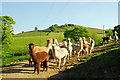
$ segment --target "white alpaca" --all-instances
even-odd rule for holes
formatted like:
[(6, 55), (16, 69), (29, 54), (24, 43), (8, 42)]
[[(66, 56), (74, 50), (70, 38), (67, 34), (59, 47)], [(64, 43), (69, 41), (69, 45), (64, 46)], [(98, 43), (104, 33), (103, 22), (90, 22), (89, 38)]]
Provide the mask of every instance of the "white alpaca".
[(78, 53), (78, 58), (83, 49), (83, 41), (81, 37), (79, 40), (80, 49)]
[(81, 38), (83, 39), (83, 44), (88, 44), (88, 42), (87, 42), (85, 37)]
[(114, 33), (115, 34), (114, 39), (116, 41), (118, 41), (118, 38), (116, 30)]
[(73, 47), (72, 49), (72, 43), (69, 41), (72, 39), (68, 38), (67, 48), (69, 55), (69, 60), (72, 56), (72, 51)]
[(53, 39), (53, 44), (59, 45), (59, 44), (57, 39)]
[(93, 50), (95, 45), (95, 41), (93, 39), (89, 38), (90, 41), (89, 50), (90, 55)]
[(62, 48), (58, 49), (57, 46), (58, 45), (53, 44), (53, 53), (55, 58), (57, 62), (57, 66), (60, 70), (60, 66), (62, 62), (64, 66), (64, 64), (65, 64), (67, 56), (68, 56), (68, 52), (66, 48)]

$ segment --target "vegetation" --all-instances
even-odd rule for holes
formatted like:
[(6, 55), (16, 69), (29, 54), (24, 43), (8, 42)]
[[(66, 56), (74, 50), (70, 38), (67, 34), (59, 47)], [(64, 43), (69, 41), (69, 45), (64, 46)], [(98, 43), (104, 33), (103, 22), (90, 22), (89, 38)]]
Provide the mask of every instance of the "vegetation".
[(13, 41), (13, 28), (12, 24), (13, 24), (17, 23), (9, 16), (1, 16), (0, 19), (1, 20), (0, 25), (2, 28), (2, 50), (3, 52), (1, 53), (5, 53), (8, 52), (11, 48), (11, 44)]
[(35, 31), (39, 30), (37, 29), (39, 28), (35, 27)]
[(67, 30), (64, 32), (64, 36), (67, 38), (71, 38), (72, 39), (76, 42), (78, 41), (80, 37), (90, 37), (90, 33), (88, 31), (85, 27), (79, 26), (80, 27), (76, 27), (72, 30)]
[(2, 33), (1, 37), (2, 39), (1, 40), (2, 44), (1, 43), (0, 46), (2, 45), (2, 51), (1, 50), (2, 54), (0, 54), (0, 56), (2, 56), (3, 61), (4, 59), (8, 59), (11, 55), (10, 52), (12, 48), (13, 36), (14, 35), (13, 32), (13, 26), (12, 25), (16, 23), (10, 16), (0, 16), (0, 20), (1, 32)]
[(114, 37), (113, 36), (113, 29), (109, 29), (105, 31), (107, 37), (108, 36)]
[(119, 70), (120, 60), (120, 53), (119, 55), (120, 50), (120, 46), (118, 43), (117, 45), (109, 46), (108, 46), (104, 49), (101, 51), (94, 53), (94, 55), (83, 57), (80, 58), (79, 62), (81, 62), (81, 64), (74, 66), (76, 67), (71, 68), (71, 70), (66, 70), (65, 73), (65, 75), (66, 73), (65, 78), (88, 78), (86, 79), (95, 78), (108, 78), (110, 79), (115, 78), (119, 78), (119, 74), (120, 74)]
[[(24, 56), (28, 56), (29, 53), (28, 48), (28, 44), (32, 42), (33, 43), (37, 46), (46, 46), (46, 40), (51, 38), (55, 38), (59, 41), (57, 42), (61, 42), (65, 39), (64, 34), (64, 33), (67, 29), (68, 31), (71, 30), (79, 31), (77, 30), (78, 26), (80, 29), (79, 25), (69, 24), (62, 25), (58, 26), (58, 24), (53, 25), (50, 27), (54, 27), (52, 28), (48, 27), (50, 28), (43, 30), (32, 31), (26, 32), (23, 31), (22, 33), (14, 35), (11, 35), (14, 37), (12, 41), (14, 42), (12, 43), (11, 44), (11, 48), (10, 52), (7, 52), (7, 54), (3, 54), (5, 52), (2, 52), (2, 58), (4, 60), (2, 65), (10, 64), (10, 62), (20, 61), (21, 56), (23, 56), (21, 60), (28, 59), (29, 57), (24, 58), (26, 57)], [(102, 34), (102, 30), (93, 28), (89, 28), (85, 27), (87, 28), (81, 27), (87, 30), (85, 31), (87, 32), (92, 35), (90, 36), (96, 41), (96, 45), (99, 45), (101, 41)], [(76, 37), (73, 38), (77, 40), (77, 35)], [(14, 59), (14, 60), (11, 59), (15, 58)], [(9, 62), (8, 60), (9, 57)], [(76, 35), (75, 33), (74, 35)], [(18, 58), (20, 59), (17, 59)]]

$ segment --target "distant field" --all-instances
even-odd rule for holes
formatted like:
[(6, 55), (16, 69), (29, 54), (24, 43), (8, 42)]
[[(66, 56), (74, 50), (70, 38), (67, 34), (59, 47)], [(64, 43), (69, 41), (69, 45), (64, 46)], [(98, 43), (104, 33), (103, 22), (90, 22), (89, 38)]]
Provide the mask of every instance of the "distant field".
[(34, 31), (36, 32), (25, 33), (19, 34), (14, 36), (14, 41), (12, 49), (13, 47), (13, 51), (14, 53), (19, 52), (17, 53), (21, 52), (20, 53), (25, 51), (23, 50), (28, 50), (28, 45), (29, 43), (33, 43), (37, 46), (46, 46), (46, 41), (47, 39), (51, 39), (55, 38), (58, 39), (59, 42), (61, 42), (64, 38), (63, 32), (59, 32), (59, 33), (52, 32), (48, 35), (45, 35), (49, 32), (42, 32)]
[[(65, 27), (56, 29), (59, 31), (62, 31), (57, 33), (58, 32), (52, 32), (48, 35), (47, 36), (48, 32), (43, 32), (37, 31), (27, 32), (15, 35), (14, 37), (14, 41), (13, 46), (14, 51), (19, 50), (17, 51), (22, 50), (23, 50), (27, 49), (28, 45), (28, 43), (35, 43), (35, 45), (42, 46), (46, 46), (46, 40), (49, 39), (54, 38), (58, 39), (59, 43), (60, 42), (64, 39), (64, 35), (63, 35), (65, 30), (67, 29), (71, 30), (69, 29), (73, 29), (76, 28), (73, 26), (69, 27)], [(103, 37), (102, 31), (103, 33), (103, 31), (99, 29), (92, 28), (88, 28), (88, 31), (94, 35), (92, 36), (98, 36), (98, 37), (100, 40), (102, 36)]]

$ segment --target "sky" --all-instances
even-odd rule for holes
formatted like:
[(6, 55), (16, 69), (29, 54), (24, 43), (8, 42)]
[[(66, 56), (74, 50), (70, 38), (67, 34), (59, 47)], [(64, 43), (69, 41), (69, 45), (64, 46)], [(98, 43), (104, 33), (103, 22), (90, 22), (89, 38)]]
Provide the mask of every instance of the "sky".
[(2, 2), (2, 15), (9, 16), (11, 16), (14, 20), (16, 23), (17, 24), (13, 25), (14, 27), (14, 32), (15, 34), (19, 33), (23, 31), (29, 31), (34, 30), (35, 27), (39, 27), (37, 28), (41, 30), (44, 29), (45, 29), (55, 24), (62, 25), (67, 23), (68, 24), (72, 24), (79, 25), (87, 27), (102, 29), (104, 24), (105, 29), (113, 29), (114, 27), (114, 26), (118, 25), (118, 2)]

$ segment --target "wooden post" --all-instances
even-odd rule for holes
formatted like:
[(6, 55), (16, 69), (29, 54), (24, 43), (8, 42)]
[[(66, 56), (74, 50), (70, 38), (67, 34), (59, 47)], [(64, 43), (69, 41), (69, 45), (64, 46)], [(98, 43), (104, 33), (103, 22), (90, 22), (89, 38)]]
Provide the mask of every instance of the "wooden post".
[(104, 36), (104, 24), (103, 26), (103, 38)]

